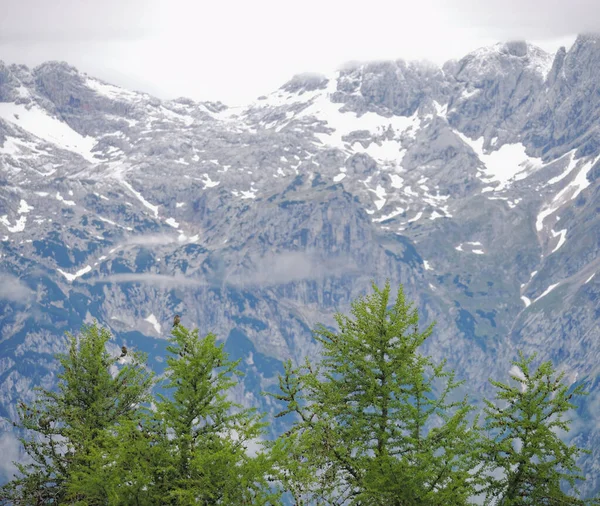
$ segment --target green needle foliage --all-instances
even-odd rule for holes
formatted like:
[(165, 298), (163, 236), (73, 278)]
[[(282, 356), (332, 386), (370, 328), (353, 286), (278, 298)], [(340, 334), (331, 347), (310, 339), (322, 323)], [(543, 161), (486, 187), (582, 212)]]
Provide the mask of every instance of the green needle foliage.
[(494, 402), (485, 400), (485, 429), (492, 435), (484, 442), (484, 461), (492, 473), (488, 479), (486, 504), (495, 504), (504, 506), (525, 505), (578, 505), (586, 503), (561, 490), (561, 484), (568, 483), (572, 488), (577, 480), (585, 479), (576, 465), (576, 460), (584, 451), (573, 445), (569, 446), (559, 438), (559, 433), (569, 431), (570, 420), (564, 418), (565, 414), (576, 407), (571, 401), (572, 397), (585, 394), (583, 384), (571, 390), (563, 383), (564, 373), (557, 375), (550, 362), (543, 363), (536, 369), (530, 368), (535, 356), (527, 358), (520, 352), (520, 358), (512, 364), (520, 370), (513, 376), (517, 383), (511, 385), (491, 380), (492, 385), (498, 390)]
[(584, 451), (561, 441), (559, 435), (569, 430), (571, 421), (565, 415), (574, 408), (571, 398), (584, 394), (583, 385), (570, 389), (548, 361), (532, 369), (533, 357), (514, 361), (516, 384), (491, 381), (497, 392), (494, 402), (485, 400), (483, 427), (465, 398), (459, 397), (455, 374), (419, 351), (433, 331), (433, 325), (420, 330), (418, 313), (400, 288), (393, 302), (389, 283), (382, 290), (374, 285), (372, 293), (353, 302), (349, 316), (336, 314), (337, 333), (320, 325), (314, 335), (322, 347), (323, 359), (317, 366), (307, 360), (298, 368), (287, 362), (275, 398), (285, 406), (279, 416), (291, 416), (291, 429), (274, 441), (260, 443), (267, 425), (255, 410), (243, 408), (230, 400), (240, 372), (211, 333), (204, 337), (178, 324), (174, 327), (160, 393), (150, 394), (155, 382), (141, 354), (124, 351), (124, 356), (114, 358), (105, 350), (111, 333), (95, 324), (84, 328), (78, 337), (70, 336), (68, 352), (58, 357), (61, 369), (57, 391), (41, 390), (35, 403), (19, 405), (21, 440), (28, 459), (17, 464), (19, 472), (10, 483), (0, 488), (0, 504), (16, 506), (43, 505), (111, 506), (262, 505), (281, 504), (283, 494), (296, 505), (435, 506), (475, 504), (478, 498), (489, 506), (600, 504), (597, 499), (589, 504), (573, 496), (577, 480), (583, 479), (575, 463)]
[[(1, 489), (0, 496), (7, 504), (20, 505), (45, 504), (99, 504), (103, 502), (86, 502), (87, 491), (83, 492), (80, 483), (81, 478), (90, 474), (89, 470), (96, 465), (95, 457), (106, 452), (106, 432), (122, 424), (132, 423), (138, 417), (140, 404), (148, 400), (153, 381), (152, 376), (143, 366), (144, 357), (137, 354), (130, 355), (126, 365), (118, 365), (119, 358), (111, 356), (106, 350), (106, 344), (111, 338), (109, 331), (95, 324), (84, 328), (78, 337), (69, 335), (69, 347), (67, 353), (58, 357), (62, 367), (57, 391), (40, 390), (39, 398), (30, 406), (21, 403), (19, 407), (20, 421), (19, 427), (26, 430), (26, 436), (21, 441), (29, 458), (27, 463), (17, 463), (19, 475)], [(98, 497), (98, 501), (105, 501), (107, 497)], [(93, 496), (101, 494), (94, 490)]]
[(477, 453), (478, 430), (466, 419), (471, 410), (465, 399), (453, 399), (458, 384), (453, 373), (444, 370), (444, 364), (434, 364), (431, 359), (420, 354), (417, 350), (432, 333), (432, 325), (423, 331), (418, 330), (418, 313), (399, 290), (394, 305), (390, 300), (390, 287), (387, 283), (383, 290), (373, 285), (374, 293), (352, 303), (351, 316), (335, 315), (340, 332), (334, 333), (321, 326), (315, 335), (323, 347), (323, 360), (319, 368), (307, 361), (299, 370), (288, 364), (280, 381), (281, 393), (274, 396), (288, 405), (280, 416), (293, 412), (297, 418), (296, 425), (274, 445), (273, 452), (288, 460), (280, 469), (278, 478), (299, 504), (446, 505), (466, 504), (477, 482)]
[(197, 329), (190, 331), (179, 324), (173, 329), (172, 345), (167, 349), (173, 354), (168, 360), (166, 388), (174, 391), (170, 397), (159, 395), (152, 429), (157, 442), (154, 450), (160, 454), (159, 465), (154, 469), (157, 504), (221, 504), (226, 505), (249, 504), (267, 504), (271, 497), (266, 478), (270, 463), (266, 453), (261, 450), (251, 456), (251, 447), (259, 447), (257, 441), (263, 433), (265, 424), (253, 409), (244, 409), (227, 399), (227, 393), (236, 383), (234, 376), (240, 374), (237, 370), (238, 362), (229, 362), (222, 345), (216, 345), (216, 337), (212, 334), (199, 338)]

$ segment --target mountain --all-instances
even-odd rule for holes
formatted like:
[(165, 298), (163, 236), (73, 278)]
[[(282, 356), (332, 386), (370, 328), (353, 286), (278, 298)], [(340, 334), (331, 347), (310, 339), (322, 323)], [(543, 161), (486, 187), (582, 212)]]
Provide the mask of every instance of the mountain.
[(440, 68), (423, 62), (392, 61), (349, 65), (328, 76), (300, 75), (244, 108), (182, 98), (164, 102), (144, 93), (128, 91), (86, 75), (64, 63), (49, 62), (35, 68), (0, 64), (0, 422), (5, 432), (0, 441), (6, 456), (16, 448), (11, 430), (17, 399), (31, 400), (36, 385), (51, 386), (57, 378), (53, 354), (64, 349), (66, 333), (96, 319), (113, 331), (115, 355), (122, 344), (149, 352), (151, 365), (160, 372), (173, 314), (182, 314), (182, 324), (217, 333), (233, 358), (241, 358), (245, 377), (235, 392), (238, 401), (272, 412), (278, 408), (259, 392), (274, 387), (283, 360), (319, 355), (310, 331), (318, 321), (333, 326), (333, 314), (369, 288), (371, 281), (401, 283), (419, 309), (423, 323), (438, 322), (426, 351), (457, 369), (475, 399), (488, 392), (487, 377), (505, 379), (518, 349), (555, 362), (571, 382), (585, 382), (592, 393), (579, 409), (570, 438), (593, 452), (582, 460), (588, 479), (582, 488), (587, 495), (600, 489), (600, 398), (597, 391), (600, 369), (600, 276), (595, 276), (600, 266), (600, 36), (582, 35), (571, 48), (551, 55), (523, 41), (480, 49)]

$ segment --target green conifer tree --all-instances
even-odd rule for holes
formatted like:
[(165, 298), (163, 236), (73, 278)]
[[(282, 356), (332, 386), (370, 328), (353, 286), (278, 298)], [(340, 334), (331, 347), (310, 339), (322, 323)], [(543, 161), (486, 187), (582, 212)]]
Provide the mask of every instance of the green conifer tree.
[(323, 327), (317, 328), (316, 337), (323, 347), (323, 360), (318, 368), (308, 362), (294, 370), (289, 362), (280, 381), (281, 393), (274, 396), (288, 405), (280, 415), (294, 413), (297, 418), (295, 425), (275, 443), (273, 450), (280, 458), (278, 478), (295, 498), (297, 504), (440, 505), (466, 504), (478, 479), (476, 471), (478, 430), (466, 420), (471, 409), (464, 399), (453, 399), (457, 385), (453, 373), (444, 371), (444, 364), (435, 365), (431, 359), (420, 354), (419, 348), (432, 332), (432, 326), (420, 332), (417, 310), (406, 301), (401, 287), (393, 305), (390, 300), (390, 284), (382, 290), (373, 285), (374, 293), (352, 303), (351, 316), (335, 315), (340, 332), (333, 332)]
[(30, 405), (19, 403), (20, 427), (26, 434), (21, 440), (28, 457), (28, 463), (16, 463), (19, 474), (1, 489), (0, 496), (5, 503), (13, 505), (62, 504), (106, 504), (107, 498), (100, 489), (78, 486), (81, 481), (88, 483), (93, 479), (94, 468), (112, 464), (106, 460), (96, 461), (97, 455), (106, 455), (106, 433), (124, 424), (134, 424), (139, 415), (141, 403), (146, 402), (153, 382), (152, 375), (144, 368), (142, 355), (129, 353), (124, 364), (118, 364), (121, 356), (110, 356), (105, 347), (111, 336), (109, 331), (95, 324), (83, 328), (78, 337), (70, 335), (68, 353), (59, 356), (61, 369), (57, 391), (40, 390), (38, 398)]
[(168, 349), (172, 355), (167, 361), (165, 389), (172, 391), (169, 395), (159, 395), (152, 425), (156, 466), (153, 470), (153, 485), (158, 504), (221, 504), (225, 505), (266, 504), (277, 498), (270, 493), (267, 477), (271, 461), (256, 441), (262, 436), (265, 425), (254, 410), (244, 409), (227, 399), (227, 394), (234, 385), (238, 362), (229, 362), (222, 345), (217, 345), (214, 334), (199, 338), (197, 329), (191, 331), (178, 324), (173, 330), (172, 344)]
[(585, 451), (574, 445), (569, 445), (561, 440), (559, 432), (569, 432), (570, 420), (565, 418), (565, 414), (576, 407), (571, 401), (572, 397), (584, 395), (584, 385), (579, 385), (572, 390), (563, 382), (564, 373), (557, 375), (550, 361), (544, 362), (536, 370), (530, 366), (535, 356), (527, 358), (520, 352), (519, 360), (512, 362), (517, 369), (513, 377), (516, 381), (512, 385), (490, 380), (497, 391), (494, 403), (486, 399), (486, 413), (485, 427), (489, 435), (484, 444), (484, 461), (490, 473), (485, 490), (487, 499), (485, 504), (506, 506), (527, 505), (578, 505), (586, 502), (564, 491), (560, 485), (569, 484), (572, 488), (578, 480), (584, 479), (575, 461)]

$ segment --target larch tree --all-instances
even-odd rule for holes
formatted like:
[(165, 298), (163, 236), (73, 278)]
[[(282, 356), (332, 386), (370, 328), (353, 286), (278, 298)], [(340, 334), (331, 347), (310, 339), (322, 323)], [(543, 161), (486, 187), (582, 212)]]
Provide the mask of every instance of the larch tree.
[[(105, 348), (111, 336), (108, 330), (95, 324), (83, 328), (78, 337), (70, 335), (67, 353), (58, 357), (61, 368), (57, 390), (40, 390), (38, 398), (30, 405), (19, 403), (20, 421), (15, 424), (25, 432), (21, 440), (28, 458), (26, 462), (16, 463), (19, 473), (0, 490), (0, 496), (5, 503), (13, 505), (52, 504), (106, 504), (107, 496), (100, 490), (92, 490), (92, 500), (87, 493), (88, 487), (80, 487), (78, 483), (92, 481), (95, 469), (112, 465), (108, 456), (113, 450), (105, 446), (107, 433), (116, 430), (122, 424), (134, 424), (140, 415), (140, 406), (148, 400), (154, 376), (145, 369), (143, 355), (130, 352), (126, 358), (120, 355), (112, 356)], [(97, 462), (98, 455), (105, 459)]]
[(153, 469), (155, 493), (161, 504), (207, 504), (216, 505), (269, 504), (276, 499), (267, 480), (270, 460), (259, 441), (266, 425), (255, 410), (242, 408), (228, 399), (227, 394), (236, 383), (237, 363), (229, 361), (222, 344), (218, 345), (212, 333), (200, 339), (197, 328), (192, 331), (178, 324), (173, 330), (172, 344), (168, 348), (171, 355), (167, 360), (165, 388), (169, 395), (159, 394), (150, 430), (157, 464)]
[(465, 399), (456, 398), (457, 381), (452, 373), (418, 351), (432, 332), (432, 325), (420, 332), (418, 311), (406, 300), (401, 286), (392, 305), (389, 282), (382, 290), (373, 285), (373, 293), (352, 303), (351, 316), (335, 315), (339, 331), (334, 333), (321, 325), (314, 334), (322, 346), (324, 360), (316, 367), (308, 361), (296, 370), (288, 362), (284, 375), (280, 377), (280, 393), (273, 396), (288, 407), (279, 415), (294, 414), (296, 421), (292, 428), (274, 444), (273, 453), (280, 456), (277, 478), (298, 504), (433, 505), (466, 505), (479, 479), (477, 468), (479, 434), (475, 423), (469, 423), (470, 408)]
[(561, 439), (560, 435), (569, 432), (571, 421), (564, 416), (576, 407), (571, 401), (573, 397), (585, 395), (583, 384), (571, 389), (564, 381), (564, 373), (557, 374), (550, 361), (544, 362), (537, 369), (530, 366), (536, 356), (527, 358), (521, 352), (519, 359), (513, 362), (512, 374), (514, 381), (510, 384), (490, 380), (496, 391), (495, 401), (485, 400), (485, 425), (488, 435), (483, 446), (483, 460), (489, 472), (487, 480), (485, 504), (506, 506), (527, 505), (581, 505), (587, 503), (565, 491), (564, 485), (575, 486), (577, 480), (585, 479), (576, 464), (577, 458), (585, 452), (575, 445), (569, 445)]

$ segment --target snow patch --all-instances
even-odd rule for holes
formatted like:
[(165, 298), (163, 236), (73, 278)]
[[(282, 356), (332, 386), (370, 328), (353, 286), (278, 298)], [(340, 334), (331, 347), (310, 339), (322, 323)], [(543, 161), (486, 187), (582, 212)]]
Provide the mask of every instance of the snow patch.
[(401, 189), (404, 182), (403, 178), (396, 174), (389, 174), (390, 180), (391, 178), (391, 183), (392, 187), (397, 189)]
[(559, 241), (552, 251), (551, 253), (555, 253), (558, 249), (560, 249), (565, 242), (566, 240), (567, 229), (563, 229), (558, 232), (551, 230), (552, 236), (556, 237), (560, 236)]
[(588, 174), (600, 157), (596, 157), (581, 165), (581, 160), (577, 162), (576, 166), (580, 166), (578, 173), (569, 184), (558, 193), (546, 207), (544, 207), (538, 215), (536, 222), (536, 229), (538, 232), (543, 230), (543, 223), (546, 217), (554, 213), (564, 205), (569, 202), (577, 198), (578, 195), (591, 184), (587, 177)]
[(566, 201), (572, 201), (585, 189), (591, 184), (587, 177), (588, 173), (595, 164), (600, 156), (589, 161), (583, 165), (575, 177), (564, 189), (560, 191), (554, 199), (553, 202), (563, 203)]
[(469, 91), (466, 90), (468, 89), (463, 90), (462, 95), (461, 93), (461, 98), (466, 100), (467, 99), (471, 98), (473, 96), (477, 95), (481, 90), (477, 88), (474, 89)]
[(67, 124), (51, 116), (44, 110), (36, 105), (26, 107), (25, 105), (4, 102), (0, 104), (0, 117), (7, 121), (16, 125), (37, 137), (55, 145), (63, 149), (73, 152), (94, 163), (97, 161), (91, 152), (92, 148), (97, 144), (96, 138), (83, 136), (74, 130)]
[(419, 197), (419, 194), (412, 190), (411, 186), (409, 185), (404, 188), (404, 193), (409, 196)]
[(374, 203), (377, 208), (378, 211), (381, 210), (387, 201), (385, 197), (386, 197), (386, 192), (384, 188), (380, 185), (379, 184), (375, 190), (370, 189), (368, 190), (376, 194), (377, 198)]
[(505, 144), (498, 149), (487, 154), (483, 151), (484, 137), (474, 140), (470, 139), (462, 133), (455, 131), (459, 138), (475, 152), (485, 167), (482, 171), (486, 182), (495, 182), (499, 184), (493, 189), (496, 191), (507, 188), (511, 182), (517, 181), (525, 178), (542, 167), (543, 163), (541, 159), (529, 157), (526, 153), (526, 149), (524, 145), (520, 143), (514, 144)]
[(67, 280), (67, 281), (72, 282), (76, 279), (91, 271), (92, 267), (88, 265), (75, 273), (74, 274), (68, 273), (64, 271), (59, 268), (59, 269), (56, 270), (61, 273)]
[(56, 200), (63, 202), (65, 205), (70, 206), (74, 206), (77, 204), (73, 201), (64, 199), (60, 193), (61, 192), (57, 192), (56, 196)]
[(16, 222), (14, 226), (11, 226), (9, 221), (7, 215), (3, 215), (0, 219), (0, 223), (1, 223), (7, 228), (9, 232), (14, 233), (18, 233), (24, 231), (27, 219), (27, 216), (21, 216)]
[(146, 321), (152, 325), (157, 333), (157, 334), (161, 334), (161, 326), (157, 320), (156, 316), (154, 314), (150, 314), (149, 316), (144, 319)]
[(359, 153), (365, 153), (375, 160), (384, 162), (389, 161), (393, 161), (397, 166), (401, 165), (403, 159), (407, 149), (403, 149), (401, 143), (396, 140), (385, 140), (378, 143), (374, 142), (370, 142), (368, 146), (365, 149), (360, 142), (355, 141), (352, 146), (352, 150)]
[(173, 218), (169, 218), (165, 220), (166, 223), (172, 227), (177, 229), (178, 227), (179, 229), (179, 223)]
[(549, 185), (553, 185), (559, 182), (569, 175), (576, 167), (579, 161), (574, 158), (575, 150), (574, 150), (565, 155), (570, 157), (569, 162), (566, 169), (559, 175), (551, 179), (546, 183)]
[(105, 83), (95, 79), (88, 78), (86, 81), (86, 86), (94, 91), (98, 94), (114, 100), (131, 100), (141, 98), (137, 93), (109, 84)]
[(395, 217), (404, 212), (404, 209), (400, 207), (396, 207), (394, 211), (387, 215), (382, 216), (378, 218), (374, 218), (372, 222), (382, 222), (390, 219)]
[(433, 268), (432, 268), (427, 260), (423, 260), (423, 262), (425, 270), (433, 270)]
[(543, 223), (546, 217), (547, 217), (557, 210), (551, 207), (549, 208), (541, 211), (538, 215), (536, 221), (536, 230), (539, 232), (543, 230)]
[(443, 106), (436, 101), (434, 99), (433, 104), (435, 108), (436, 112), (436, 113), (439, 117), (446, 118), (447, 116), (447, 112), (448, 104), (443, 105)]
[(531, 301), (528, 297), (524, 296), (521, 296), (521, 299), (524, 303), (526, 308), (530, 306), (531, 305)]
[(411, 219), (408, 220), (408, 223), (411, 223), (417, 221), (422, 217), (423, 213), (424, 212), (419, 211), (416, 216)]
[(593, 273), (585, 282), (584, 284), (587, 284), (595, 277), (596, 273)]
[(114, 226), (117, 226), (117, 224), (113, 221), (109, 219), (99, 216), (98, 215), (98, 219), (103, 222), (110, 224)]
[(204, 173), (204, 178), (203, 182), (204, 186), (203, 189), (211, 188), (216, 186), (220, 184), (220, 182), (218, 181), (212, 181), (210, 177), (207, 173)]
[(27, 155), (32, 155), (32, 157), (38, 157), (42, 152), (38, 150), (36, 144), (32, 142), (28, 142), (15, 137), (6, 137), (3, 144), (0, 148), (0, 154), (5, 154), (17, 158), (27, 157)]
[(255, 189), (252, 187), (247, 191), (242, 190), (240, 191), (241, 197), (241, 199), (256, 199), (256, 189)]
[(29, 213), (32, 209), (33, 211), (34, 207), (29, 205), (28, 204), (24, 199), (21, 199), (19, 208), (17, 212), (20, 214)]
[(559, 285), (561, 283), (555, 283), (557, 284), (550, 285), (540, 296), (536, 298), (534, 302), (536, 302), (542, 298), (547, 295)]
[(144, 206), (151, 210), (156, 218), (158, 217), (158, 211), (159, 207), (151, 204), (143, 198), (141, 194), (134, 189), (126, 180), (119, 181), (130, 191), (137, 197)]
[[(354, 131), (367, 131), (376, 136), (384, 134), (391, 129), (396, 136), (412, 131), (412, 136), (421, 123), (416, 113), (411, 117), (392, 116), (388, 118), (372, 112), (367, 112), (359, 116), (353, 112), (341, 112), (342, 104), (332, 102), (331, 97), (337, 90), (337, 75), (329, 79), (326, 90), (318, 90), (304, 100), (308, 100), (310, 105), (297, 115), (296, 119), (311, 117), (327, 122), (327, 128), (334, 131), (327, 133), (318, 133), (314, 135), (322, 142), (345, 151), (351, 151), (352, 147), (342, 138)], [(401, 146), (395, 141), (384, 142), (379, 145), (367, 148), (357, 148), (362, 151), (371, 148), (377, 157), (382, 156), (386, 159), (396, 160), (402, 156), (399, 152)], [(280, 105), (286, 104), (285, 99)]]
[(184, 202), (176, 202), (176, 208), (180, 208), (184, 206), (185, 206), (186, 203)]

